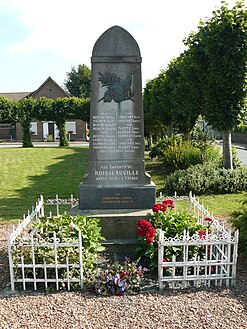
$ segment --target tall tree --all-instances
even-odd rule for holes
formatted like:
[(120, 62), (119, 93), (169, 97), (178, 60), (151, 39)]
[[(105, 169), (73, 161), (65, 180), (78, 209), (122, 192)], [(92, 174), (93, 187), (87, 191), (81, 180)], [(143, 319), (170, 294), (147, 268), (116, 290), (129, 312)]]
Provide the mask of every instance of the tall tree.
[(153, 99), (154, 99), (153, 93), (155, 92), (154, 87), (156, 79), (152, 79), (154, 80), (149, 80), (146, 84), (144, 91), (143, 98), (144, 121), (144, 134), (148, 141), (148, 145), (149, 149), (152, 145), (153, 141), (153, 135), (156, 139), (158, 135), (159, 136), (163, 135), (165, 130), (165, 126), (164, 125), (160, 119), (157, 109), (153, 103)]
[(89, 98), (90, 96), (91, 73), (90, 69), (84, 64), (82, 65), (78, 65), (77, 69), (74, 67), (71, 68), (71, 71), (66, 73), (67, 78), (64, 82), (64, 85), (71, 95), (82, 98)]
[(173, 121), (172, 114), (172, 106), (170, 94), (170, 87), (169, 82), (167, 78), (166, 71), (162, 70), (158, 77), (152, 80), (148, 81), (144, 90), (143, 102), (144, 108), (144, 113), (145, 131), (147, 134), (147, 130), (151, 134), (155, 135), (156, 134), (163, 135), (167, 129), (168, 136), (172, 136), (172, 125)]
[(33, 146), (32, 141), (30, 128), (31, 126), (31, 122), (34, 116), (34, 110), (36, 102), (36, 100), (31, 97), (27, 98), (24, 98), (14, 104), (14, 113), (15, 121), (19, 122), (22, 128), (23, 138), (23, 147), (31, 147)]
[(0, 122), (9, 122), (13, 120), (13, 108), (14, 102), (11, 100), (4, 97), (0, 96)]
[(70, 109), (71, 119), (79, 119), (85, 122), (89, 122), (90, 114), (90, 100), (88, 97), (87, 99), (75, 97), (72, 97), (68, 99), (68, 105)]
[(74, 110), (70, 108), (69, 103), (70, 98), (57, 98), (56, 100), (50, 99), (44, 98), (46, 97), (41, 97), (37, 102), (35, 110), (35, 116), (38, 120), (53, 121), (56, 123), (58, 129), (59, 135), (59, 146), (63, 147), (64, 146), (68, 146), (69, 144), (67, 137), (66, 130), (66, 120), (71, 118), (72, 115), (70, 111)]
[(231, 137), (231, 131), (238, 123), (244, 110), (244, 101), (246, 97), (247, 53), (247, 10), (244, 5), (244, 1), (237, 2), (233, 8), (229, 10), (227, 2), (223, 1), (221, 7), (213, 12), (213, 17), (205, 21), (200, 23), (198, 31), (190, 35), (185, 42), (194, 53), (199, 71), (204, 82), (205, 109), (205, 117), (209, 124), (223, 132), (223, 155), (225, 168), (232, 168)]
[[(199, 116), (202, 112), (203, 104), (202, 90), (201, 85), (201, 81), (200, 76), (197, 69), (194, 64), (193, 58), (193, 54), (189, 51), (184, 51), (174, 62), (173, 60), (172, 68), (174, 72), (172, 80), (170, 76), (171, 84), (171, 96), (170, 94), (172, 105), (173, 103), (172, 112), (173, 120), (177, 127), (179, 132), (183, 133), (184, 137), (186, 140), (190, 139), (190, 134)], [(167, 76), (171, 75), (168, 69)], [(171, 65), (170, 68), (171, 71)]]
[(86, 122), (89, 115), (89, 99), (84, 99), (73, 97), (57, 98), (56, 100), (50, 99), (44, 98), (46, 97), (42, 97), (37, 100), (35, 108), (34, 115), (38, 120), (53, 121), (56, 123), (58, 129), (59, 135), (59, 146), (68, 146), (69, 144), (67, 137), (66, 128), (66, 120), (75, 119), (80, 119)]

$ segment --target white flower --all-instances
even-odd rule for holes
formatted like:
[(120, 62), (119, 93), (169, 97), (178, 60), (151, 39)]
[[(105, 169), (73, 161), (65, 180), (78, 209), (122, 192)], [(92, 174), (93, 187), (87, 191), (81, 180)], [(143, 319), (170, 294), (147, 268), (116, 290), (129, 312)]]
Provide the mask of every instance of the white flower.
[(76, 226), (72, 221), (69, 226), (69, 227), (73, 229), (77, 227)]

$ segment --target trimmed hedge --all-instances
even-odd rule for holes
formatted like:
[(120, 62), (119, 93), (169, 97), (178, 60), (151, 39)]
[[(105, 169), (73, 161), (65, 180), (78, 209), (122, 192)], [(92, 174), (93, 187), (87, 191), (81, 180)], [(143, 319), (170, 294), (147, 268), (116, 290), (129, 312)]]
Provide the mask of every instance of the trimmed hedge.
[(235, 193), (243, 191), (247, 191), (247, 168), (240, 167), (233, 170), (221, 168), (217, 168), (215, 164), (210, 163), (208, 164), (200, 165), (196, 165), (183, 170), (178, 170), (168, 176), (167, 177), (164, 189), (167, 195), (173, 195), (176, 190), (178, 195), (187, 195), (191, 191), (197, 195), (208, 194), (218, 194)]

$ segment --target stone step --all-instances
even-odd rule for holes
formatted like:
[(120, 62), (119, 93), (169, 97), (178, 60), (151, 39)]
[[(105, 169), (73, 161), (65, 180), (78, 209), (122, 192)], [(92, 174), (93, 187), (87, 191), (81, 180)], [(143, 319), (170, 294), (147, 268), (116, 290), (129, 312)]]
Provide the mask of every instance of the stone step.
[(111, 253), (115, 253), (119, 256), (117, 257), (120, 258), (128, 257), (132, 259), (137, 258), (135, 257), (136, 252), (135, 251), (138, 245), (138, 243), (137, 239), (109, 239), (105, 241), (102, 241), (102, 245), (106, 248), (106, 252)]

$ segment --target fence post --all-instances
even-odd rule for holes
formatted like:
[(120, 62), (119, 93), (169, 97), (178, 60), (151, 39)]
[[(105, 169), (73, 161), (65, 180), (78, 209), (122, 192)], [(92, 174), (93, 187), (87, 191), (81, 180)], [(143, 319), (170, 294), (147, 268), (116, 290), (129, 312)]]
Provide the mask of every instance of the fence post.
[(82, 238), (81, 231), (78, 232), (79, 246), (79, 255), (80, 271), (80, 284), (82, 290), (83, 287), (83, 266), (82, 251), (83, 247), (82, 246)]
[(15, 290), (14, 283), (14, 273), (13, 266), (12, 251), (11, 234), (9, 234), (8, 237), (8, 250), (9, 264), (10, 276), (11, 290), (13, 291)]
[(42, 219), (44, 216), (44, 199), (43, 195), (40, 195), (41, 210), (40, 213)]
[(34, 241), (33, 231), (31, 234), (31, 243), (32, 259), (33, 270), (34, 284), (34, 290), (37, 290), (36, 272), (35, 259)]
[(56, 205), (57, 213), (57, 217), (59, 214), (59, 199), (57, 194), (56, 197)]
[(59, 280), (58, 271), (58, 266), (57, 251), (57, 243), (56, 232), (53, 232), (54, 248), (54, 253), (55, 265), (55, 269), (56, 285), (56, 289), (59, 290), (59, 283), (58, 278)]
[(162, 290), (163, 290), (163, 281), (162, 281), (164, 270), (162, 264), (163, 264), (164, 254), (164, 246), (162, 245), (164, 238), (164, 233), (160, 228), (158, 231), (158, 275), (159, 289)]
[(239, 230), (236, 230), (234, 234), (234, 238), (233, 253), (233, 258), (232, 275), (233, 279), (232, 280), (232, 285), (235, 285), (236, 283), (236, 270), (237, 266), (238, 250), (238, 246), (239, 234)]

